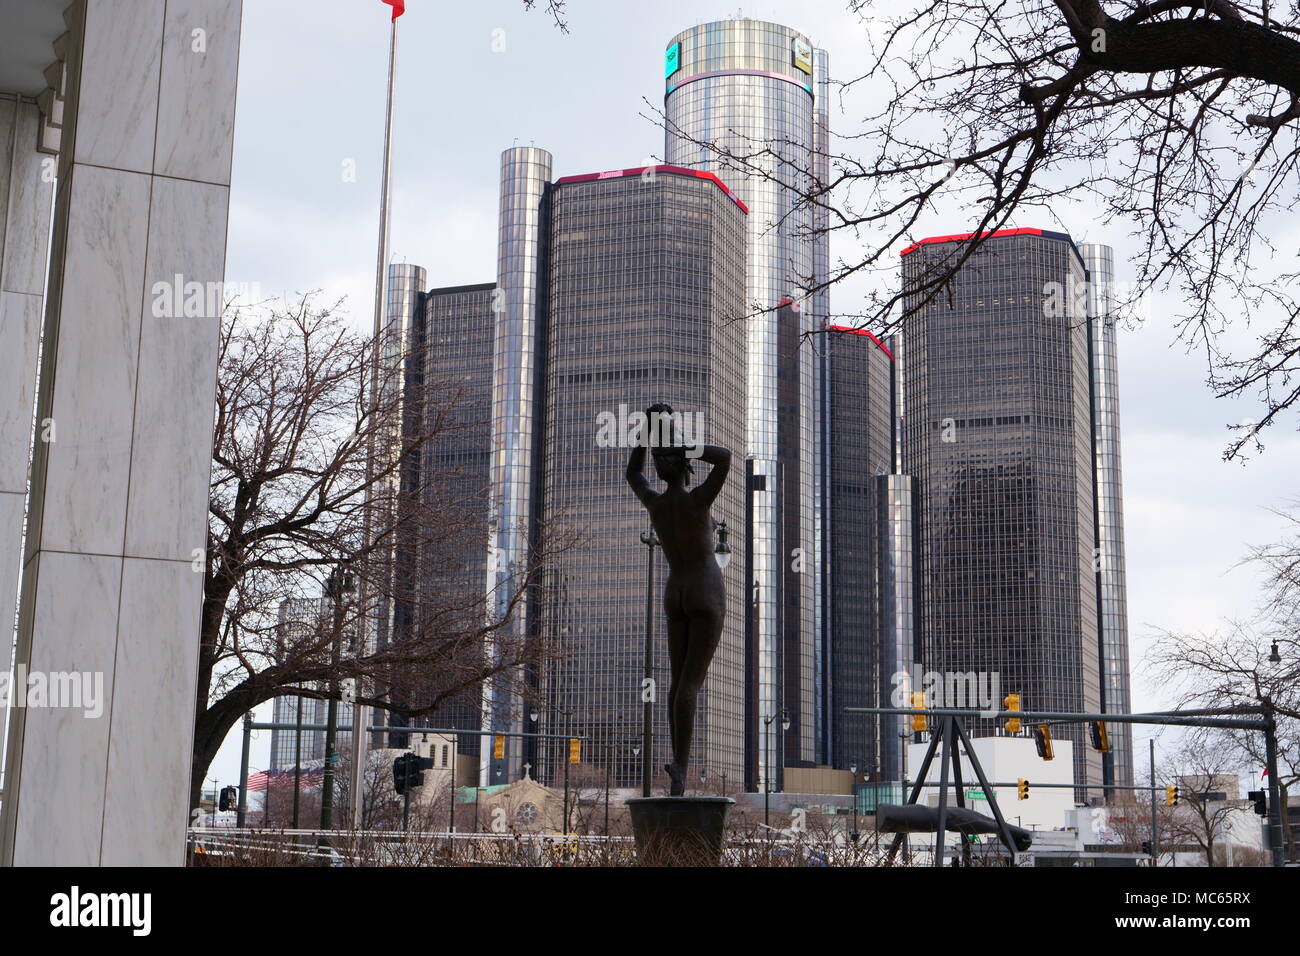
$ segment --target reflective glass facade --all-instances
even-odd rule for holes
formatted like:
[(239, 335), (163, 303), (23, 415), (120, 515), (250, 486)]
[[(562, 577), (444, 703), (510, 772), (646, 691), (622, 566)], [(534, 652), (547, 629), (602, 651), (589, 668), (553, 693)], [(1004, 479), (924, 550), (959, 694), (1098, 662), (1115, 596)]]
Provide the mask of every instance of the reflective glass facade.
[[(495, 618), (503, 617), (529, 559), (529, 542), (535, 518), (536, 436), (538, 425), (540, 338), (544, 318), (543, 265), (546, 211), (544, 207), (552, 166), (551, 153), (535, 147), (517, 147), (503, 151), (501, 163), (497, 285), (492, 380), (490, 487), (488, 530), (487, 596)], [(506, 680), (485, 682), (482, 701), (483, 728), (519, 732), (523, 730), (522, 702), (508, 689)], [(508, 737), (503, 766), (480, 765), (480, 784), (485, 785), (518, 778), (522, 761), (519, 738)], [(512, 616), (510, 641), (521, 644), (531, 623), (531, 610), (525, 603), (525, 613)], [(485, 652), (494, 656), (496, 649), (490, 645)]]
[[(825, 253), (811, 237), (812, 210), (797, 201), (816, 175), (817, 62), (826, 63), (799, 32), (777, 24), (741, 19), (702, 24), (673, 37), (667, 49), (676, 49), (675, 67), (665, 79), (666, 159), (671, 164), (714, 170), (749, 207), (746, 306), (749, 311), (774, 310), (787, 297), (807, 307), (757, 313), (747, 320), (747, 466), (751, 475), (749, 576), (754, 592), (748, 638), (755, 685), (747, 719), (749, 786), (767, 786), (769, 755), (782, 751), (786, 763), (808, 764), (823, 758), (816, 706), (824, 691), (818, 627), (819, 531), (814, 518), (821, 475), (820, 378), (813, 348), (798, 346), (801, 333), (816, 329), (827, 308), (825, 295), (803, 304), (804, 295), (820, 282), (815, 264), (825, 264)], [(747, 157), (770, 152), (765, 175), (752, 174), (718, 153), (718, 149)], [(780, 748), (767, 734), (782, 734), (779, 716), (784, 709), (792, 722)], [(770, 780), (779, 788), (779, 759)]]
[[(1003, 693), (1020, 692), (1025, 710), (1094, 711), (1100, 707), (1097, 584), (1093, 563), (1095, 541), (1089, 333), (1087, 317), (1065, 289), (1083, 289), (1084, 264), (1068, 235), (1038, 233), (992, 237), (959, 271), (949, 289), (906, 319), (904, 471), (914, 475), (919, 505), (924, 666), (929, 670), (998, 673)], [(932, 241), (910, 248), (903, 258), (904, 290), (915, 287), (961, 246), (954, 241)], [(1101, 759), (1088, 745), (1084, 727), (1062, 727), (1052, 733), (1074, 739), (1076, 781), (1101, 783)], [(976, 733), (995, 733), (994, 722), (977, 722)]]
[[(1109, 246), (1083, 243), (1079, 248), (1090, 276), (1087, 293), (1093, 384), (1093, 430), (1096, 476), (1096, 507), (1097, 547), (1095, 563), (1098, 591), (1102, 711), (1127, 712), (1131, 709), (1127, 622), (1126, 579), (1123, 520), (1117, 352), (1112, 287), (1114, 273), (1113, 252)], [(1109, 725), (1111, 752), (1103, 757), (1106, 782), (1127, 785), (1133, 784), (1132, 725)]]
[[(483, 581), (487, 570), (488, 498), (490, 466), (495, 283), (486, 283), (430, 290), (422, 295), (417, 308), (422, 314), (424, 376), (427, 382), (445, 382), (455, 388), (455, 403), (450, 412), (439, 408), (438, 412), (447, 416), (447, 427), (424, 447), (421, 461), (422, 483), (430, 494), (438, 494), (462, 508), (479, 523), (480, 546), (469, 551), (454, 566), (440, 563), (437, 575), (425, 574), (422, 581), (440, 580), (452, 589), (468, 588)], [(451, 703), (416, 723), (439, 728), (477, 729), (481, 724), (480, 698), (477, 691)], [(458, 752), (477, 755), (480, 751), (480, 737), (463, 735), (458, 738)]]
[[(628, 488), (623, 474), (631, 448), (600, 432), (601, 415), (620, 420), (662, 400), (679, 412), (699, 416), (704, 442), (744, 448), (744, 299), (745, 213), (732, 197), (711, 180), (659, 170), (558, 181), (551, 197), (543, 458), (545, 522), (566, 525), (581, 534), (581, 544), (552, 561), (543, 590), (542, 635), (562, 657), (546, 667), (540, 691), (543, 732), (586, 734), (584, 761), (611, 768), (614, 786), (637, 786), (642, 769), (631, 743), (639, 742), (647, 583), (647, 550), (638, 537), (650, 527), (644, 510)], [(701, 771), (740, 784), (742, 772), (745, 678), (744, 629), (746, 596), (743, 560), (734, 560), (724, 572), (729, 603), (722, 639), (700, 698), (688, 786), (695, 789)], [(668, 569), (656, 548), (653, 623), (658, 704), (654, 710), (654, 772), (670, 757), (665, 706), (669, 677), (661, 593)], [(744, 472), (738, 456), (727, 484), (711, 510), (716, 521), (726, 521), (735, 555), (744, 553)], [(543, 780), (553, 782), (563, 754), (548, 746), (540, 761)], [(697, 463), (693, 483), (702, 480), (710, 466)]]
[(822, 344), (829, 358), (829, 496), (827, 565), (829, 614), (826, 668), (828, 692), (822, 708), (828, 726), (830, 762), (843, 769), (855, 764), (865, 771), (877, 761), (876, 718), (842, 713), (846, 706), (878, 706), (875, 690), (881, 683), (882, 660), (876, 622), (879, 613), (877, 589), (879, 480), (891, 467), (890, 398), (891, 359), (874, 338), (862, 332), (830, 331)]

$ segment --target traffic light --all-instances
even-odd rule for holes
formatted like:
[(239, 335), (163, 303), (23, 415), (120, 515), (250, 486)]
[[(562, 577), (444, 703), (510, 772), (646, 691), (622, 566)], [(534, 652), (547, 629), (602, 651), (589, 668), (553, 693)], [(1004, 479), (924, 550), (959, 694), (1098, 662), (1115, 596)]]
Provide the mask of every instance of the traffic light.
[(1026, 800), (1029, 796), (1029, 781), (1023, 778), (1019, 778), (1017, 785), (1017, 800)]
[(501, 734), (494, 735), (493, 750), (493, 759), (504, 759), (505, 755), (505, 736)]
[(1034, 736), (1036, 748), (1039, 757), (1045, 760), (1052, 760), (1054, 756), (1049, 726), (1045, 723), (1040, 723), (1035, 726), (1034, 731)]
[(1261, 789), (1256, 791), (1251, 791), (1247, 793), (1247, 798), (1253, 802), (1254, 806), (1254, 812), (1261, 816), (1267, 816), (1268, 811), (1267, 806), (1267, 795), (1265, 790)]
[[(925, 714), (916, 714), (911, 717), (911, 725), (914, 732), (923, 732), (927, 730), (927, 722)], [(912, 709), (924, 709), (926, 705), (925, 695), (925, 691), (914, 691), (911, 695), (911, 705)]]
[(232, 785), (223, 788), (220, 792), (218, 809), (222, 811), (237, 810), (238, 798), (238, 788)]
[(1166, 788), (1166, 804), (1171, 807), (1177, 805), (1179, 801), (1179, 787), (1176, 785), (1168, 785)]
[(409, 790), (415, 789), (423, 785), (423, 772), (421, 759), (415, 753), (404, 753), (395, 758), (393, 765), (394, 789), (398, 795), (403, 795)]
[(581, 758), (581, 741), (576, 738), (570, 738), (569, 743), (569, 760), (570, 764), (576, 764), (580, 762)]
[[(1016, 693), (1012, 693), (1007, 695), (1004, 699), (1004, 710), (1009, 711), (1020, 711), (1020, 694)], [(1017, 717), (1007, 718), (1004, 728), (1006, 733), (1011, 734), (1019, 734), (1021, 730), (1021, 720)]]
[(1095, 721), (1090, 726), (1092, 745), (1093, 749), (1101, 753), (1107, 753), (1109, 750), (1109, 742), (1106, 727), (1104, 721)]

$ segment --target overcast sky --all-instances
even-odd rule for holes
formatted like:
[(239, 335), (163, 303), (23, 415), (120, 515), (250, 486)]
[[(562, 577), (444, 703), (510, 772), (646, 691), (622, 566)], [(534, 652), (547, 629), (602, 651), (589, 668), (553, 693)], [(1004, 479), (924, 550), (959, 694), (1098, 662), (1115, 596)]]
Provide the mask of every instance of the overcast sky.
[[(735, 6), (678, 0), (650, 3), (568, 0), (569, 35), (558, 32), (543, 11), (524, 12), (521, 0), (409, 0), (401, 21), (395, 120), (392, 258), (425, 266), (432, 286), (494, 281), (499, 153), (512, 145), (537, 145), (553, 152), (556, 176), (643, 165), (662, 155), (663, 134), (645, 101), (661, 105), (663, 51), (672, 35), (691, 25), (736, 15), (787, 23), (828, 51), (832, 80), (857, 77), (866, 58), (867, 31), (842, 0), (781, 0)], [(376, 0), (246, 0), (244, 10), (227, 267), (227, 281), (254, 283), (264, 296), (320, 289), (327, 298), (343, 296), (358, 327), (371, 327), (389, 9)], [(1149, 322), (1120, 332), (1119, 347), (1130, 628), (1135, 710), (1168, 704), (1140, 664), (1156, 627), (1212, 630), (1222, 618), (1247, 616), (1257, 601), (1255, 572), (1235, 567), (1249, 544), (1274, 540), (1281, 524), (1268, 510), (1295, 496), (1300, 454), (1293, 418), (1270, 434), (1266, 453), (1243, 466), (1221, 461), (1228, 425), (1254, 416), (1251, 405), (1216, 401), (1205, 387), (1205, 362), (1175, 343), (1168, 302), (1157, 299)], [(1132, 243), (1124, 228), (1103, 230), (1084, 207), (1055, 210), (1076, 241), (1104, 242), (1116, 247), (1117, 281), (1125, 281)], [(235, 731), (214, 766), (223, 784), (238, 779), (239, 741)], [(957, 232), (949, 213), (939, 209), (921, 234)], [(266, 767), (270, 734), (260, 732), (254, 739), (251, 766)], [(855, 311), (849, 289), (832, 289), (832, 311)], [(850, 130), (856, 117), (832, 112), (832, 129)], [(1059, 228), (1053, 222), (1024, 220), (1014, 225)], [(344, 170), (355, 164), (355, 182), (345, 181)], [(853, 253), (832, 244), (832, 258)], [(1290, 255), (1297, 243), (1279, 244)]]

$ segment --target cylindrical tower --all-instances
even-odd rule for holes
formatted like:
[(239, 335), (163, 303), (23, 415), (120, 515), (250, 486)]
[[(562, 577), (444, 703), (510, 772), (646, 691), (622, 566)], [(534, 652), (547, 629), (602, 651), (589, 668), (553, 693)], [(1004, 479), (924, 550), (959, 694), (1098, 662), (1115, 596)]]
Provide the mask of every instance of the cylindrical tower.
[[(1087, 306), (1090, 334), (1097, 539), (1094, 566), (1097, 574), (1099, 643), (1102, 704), (1104, 712), (1129, 712), (1130, 704), (1125, 558), (1124, 550), (1117, 357), (1112, 286), (1114, 273), (1113, 250), (1107, 245), (1086, 243), (1079, 246), (1088, 273)], [(1131, 785), (1133, 772), (1131, 724), (1108, 726), (1112, 750), (1103, 757), (1104, 781), (1109, 784)]]
[[(813, 566), (818, 570), (813, 579), (815, 657), (818, 665), (816, 677), (817, 723), (815, 761), (820, 764), (832, 764), (835, 751), (834, 735), (835, 721), (826, 704), (834, 697), (831, 691), (834, 679), (830, 643), (829, 581), (823, 572), (828, 567), (824, 548), (827, 510), (830, 506), (829, 477), (831, 445), (828, 432), (829, 350), (819, 342), (812, 350), (812, 374), (805, 426), (808, 431), (813, 452), (809, 462), (812, 475)], [(817, 49), (814, 55), (814, 120), (813, 173), (816, 185), (825, 184), (829, 178), (829, 88), (828, 59), (825, 50)], [(820, 283), (829, 275), (829, 211), (823, 204), (812, 208), (813, 277)], [(811, 294), (811, 325), (817, 330), (825, 329), (829, 322), (829, 289), (816, 289), (814, 282)]]
[[(422, 294), (428, 282), (425, 268), (405, 263), (389, 263), (388, 268), (380, 388), (380, 409), (400, 409), (400, 414), (389, 416), (378, 453), (389, 468), (395, 467), (402, 453), (404, 433), (421, 430), (425, 411), (422, 399), (423, 363), (413, 357), (421, 351), (423, 336)], [(396, 529), (396, 534), (385, 536), (389, 543), (380, 570), (386, 582), (375, 597), (379, 617), (376, 638), (380, 646), (410, 637), (413, 607), (408, 595), (417, 576), (416, 549), (412, 544), (409, 531), (398, 526), (397, 513), (399, 495), (413, 492), (421, 479), (415, 461), (407, 461), (376, 489), (371, 499), (385, 510), (379, 528)], [(377, 734), (373, 741), (375, 746), (406, 746), (403, 738), (384, 742), (385, 735)], [(406, 719), (392, 714), (391, 725), (404, 726)]]
[[(876, 476), (878, 534), (879, 616), (879, 698), (882, 704), (891, 700), (900, 686), (915, 690), (910, 683), (899, 685), (897, 675), (907, 673), (910, 680), (916, 660), (915, 521), (915, 502), (912, 476), (894, 473)], [(903, 778), (905, 746), (910, 736), (910, 718), (905, 716), (880, 717), (878, 781), (899, 781)], [(910, 706), (910, 700), (905, 700), (902, 706)]]
[[(495, 316), (493, 358), (487, 584), (489, 609), (499, 619), (510, 605), (528, 562), (533, 500), (536, 429), (538, 425), (537, 374), (544, 320), (541, 270), (544, 254), (545, 199), (552, 174), (552, 155), (537, 147), (515, 147), (502, 152), (497, 287), (493, 304)], [(489, 680), (483, 686), (483, 731), (522, 731), (522, 708), (503, 680)], [(507, 782), (518, 776), (521, 749), (518, 737), (507, 737), (504, 759), (494, 759), (492, 743), (485, 739), (480, 762), (480, 783), (484, 786)], [(524, 639), (530, 608), (518, 606), (509, 628), (487, 648), (488, 655), (497, 655), (501, 641), (516, 646)]]
[[(818, 437), (814, 349), (796, 346), (819, 320), (818, 301), (779, 313), (795, 327), (783, 329), (776, 310), (784, 298), (799, 302), (816, 283), (812, 209), (800, 202), (814, 171), (816, 55), (806, 37), (787, 26), (742, 19), (701, 24), (677, 35), (667, 46), (665, 72), (666, 162), (676, 165), (708, 169), (721, 177), (748, 206), (747, 309), (756, 314), (747, 319), (747, 454), (750, 472), (752, 615), (750, 643), (757, 675), (749, 721), (752, 734), (749, 762), (755, 769), (751, 786), (779, 788), (779, 751), (788, 759), (815, 760), (817, 656), (815, 601), (817, 541), (813, 522)], [(761, 173), (745, 168), (761, 163)]]

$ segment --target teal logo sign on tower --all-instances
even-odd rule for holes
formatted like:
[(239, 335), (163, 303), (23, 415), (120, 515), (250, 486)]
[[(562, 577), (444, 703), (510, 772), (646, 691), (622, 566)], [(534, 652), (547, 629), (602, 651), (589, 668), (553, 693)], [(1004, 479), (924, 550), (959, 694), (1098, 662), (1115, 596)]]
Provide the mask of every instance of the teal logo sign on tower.
[(669, 47), (666, 51), (665, 58), (665, 78), (671, 77), (680, 67), (680, 42), (676, 42)]

